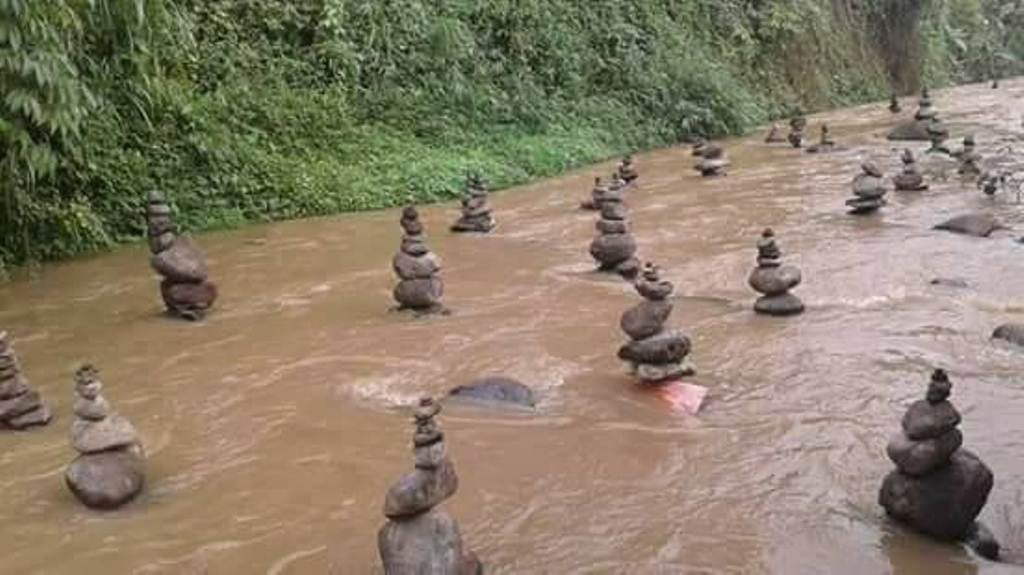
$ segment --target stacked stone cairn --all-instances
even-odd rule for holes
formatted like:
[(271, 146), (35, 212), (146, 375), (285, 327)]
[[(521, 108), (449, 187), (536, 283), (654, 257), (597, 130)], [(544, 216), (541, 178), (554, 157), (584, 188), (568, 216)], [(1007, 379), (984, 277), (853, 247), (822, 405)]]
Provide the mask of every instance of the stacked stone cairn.
[(584, 210), (600, 210), (600, 206), (609, 190), (609, 185), (603, 181), (601, 177), (595, 177), (594, 184), (591, 193), (591, 198), (580, 203), (580, 208)]
[(773, 230), (769, 228), (764, 230), (757, 244), (757, 265), (748, 277), (748, 284), (756, 291), (763, 295), (755, 301), (754, 310), (759, 313), (777, 316), (795, 315), (804, 311), (804, 305), (801, 300), (788, 291), (801, 283), (802, 277), (800, 270), (794, 266), (782, 264), (782, 253), (776, 243)]
[(39, 393), (31, 388), (21, 369), (17, 356), (9, 341), (8, 331), (0, 331), (0, 427), (18, 430), (47, 424), (52, 418), (49, 408), (42, 400)]
[(939, 120), (937, 114), (933, 108), (929, 92), (926, 87), (922, 92), (918, 109), (915, 113), (914, 119), (906, 123), (896, 126), (887, 136), (889, 140), (902, 140), (929, 141), (934, 139), (932, 132), (937, 132), (942, 135), (943, 139), (948, 138), (948, 129)]
[(773, 122), (771, 126), (768, 134), (765, 139), (765, 143), (783, 143), (787, 141), (787, 137), (783, 134), (781, 129), (778, 124)]
[(631, 341), (621, 346), (618, 352), (618, 357), (629, 364), (631, 373), (647, 384), (657, 384), (693, 374), (695, 370), (687, 358), (691, 348), (691, 340), (679, 330), (665, 330), (665, 324), (674, 306), (668, 299), (674, 288), (671, 282), (661, 279), (659, 269), (648, 261), (633, 286), (645, 300), (622, 314), (619, 327), (629, 336)]
[(980, 164), (982, 159), (981, 155), (976, 150), (976, 143), (973, 135), (964, 136), (963, 143), (963, 148), (959, 155), (959, 159), (958, 174), (966, 176), (976, 177), (981, 175), (982, 169)]
[(638, 179), (639, 175), (632, 155), (626, 155), (621, 161), (617, 168), (617, 176), (623, 180), (627, 184), (631, 184)]
[(482, 567), (474, 552), (464, 549), (458, 524), (447, 512), (436, 507), (456, 493), (458, 478), (453, 464), (447, 454), (444, 442), (444, 435), (435, 419), (442, 407), (431, 398), (427, 397), (420, 400), (414, 412), (415, 432), (413, 437), (414, 455), (414, 469), (393, 484), (386, 495), (383, 511), (388, 520), (378, 533), (378, 545), (385, 572), (389, 575), (429, 574), (434, 575), (475, 575), (482, 572)]
[(160, 193), (154, 191), (149, 194), (146, 209), (148, 242), (152, 254), (150, 260), (151, 267), (163, 278), (160, 285), (162, 297), (169, 313), (182, 318), (195, 321), (202, 319), (212, 306), (218, 295), (216, 285), (208, 279), (208, 270), (204, 254), (188, 237), (179, 236), (171, 215), (171, 209)]
[(730, 163), (726, 156), (723, 148), (717, 144), (709, 143), (703, 149), (700, 160), (694, 168), (700, 172), (703, 177), (709, 177), (722, 176), (726, 175), (726, 169)]
[(796, 116), (790, 120), (790, 132), (787, 137), (788, 140), (792, 147), (797, 148), (802, 147), (804, 135), (803, 131), (806, 127), (807, 121), (803, 116)]
[(700, 157), (703, 155), (704, 149), (709, 143), (707, 139), (703, 138), (698, 138), (693, 144), (691, 150), (691, 155), (695, 157)]
[(887, 454), (897, 468), (885, 477), (879, 495), (879, 502), (889, 516), (925, 534), (944, 541), (969, 540), (979, 553), (990, 558), (998, 557), (998, 545), (987, 529), (975, 522), (986, 502), (994, 481), (993, 473), (974, 453), (961, 448), (963, 437), (957, 427), (961, 420), (960, 414), (948, 399), (952, 385), (946, 373), (941, 368), (932, 374), (925, 398), (912, 404), (902, 419), (902, 430), (892, 437), (887, 447)]
[(945, 128), (938, 124), (933, 123), (927, 127), (927, 131), (930, 141), (930, 146), (925, 153), (935, 153), (948, 155), (952, 155), (950, 149), (944, 144), (948, 136), (948, 132)]
[(446, 311), (440, 301), (443, 294), (443, 283), (440, 277), (441, 259), (430, 251), (425, 242), (424, 227), (414, 206), (408, 206), (402, 210), (400, 224), (404, 232), (399, 250), (392, 260), (392, 268), (400, 280), (393, 291), (393, 297), (398, 302), (397, 310), (410, 310), (420, 313), (433, 313)]
[(928, 189), (928, 185), (924, 182), (924, 178), (917, 165), (914, 155), (910, 149), (904, 149), (901, 159), (903, 165), (902, 172), (893, 177), (894, 188), (899, 191), (922, 191)]
[(86, 364), (75, 373), (75, 385), (74, 420), (71, 427), (71, 443), (79, 455), (68, 467), (65, 474), (66, 484), (75, 496), (88, 507), (98, 509), (115, 509), (131, 501), (141, 492), (144, 484), (144, 452), (136, 430), (128, 420), (112, 411), (108, 403), (101, 394), (102, 386), (95, 368)]
[(884, 197), (888, 190), (881, 171), (876, 165), (870, 162), (866, 162), (861, 165), (862, 172), (855, 177), (852, 185), (854, 197), (846, 201), (846, 205), (850, 206), (852, 214), (866, 214), (874, 212), (887, 203)]
[(464, 196), (461, 202), (462, 215), (451, 227), (451, 231), (458, 233), (463, 232), (475, 232), (486, 233), (491, 231), (495, 226), (496, 222), (487, 200), (488, 192), (486, 185), (478, 174), (471, 174), (467, 176)]
[(898, 113), (902, 111), (899, 101), (896, 94), (892, 92), (890, 99), (890, 103), (888, 108), (890, 112), (894, 114)]
[(601, 271), (613, 271), (628, 279), (634, 278), (640, 269), (639, 261), (634, 257), (637, 249), (637, 245), (626, 220), (627, 213), (623, 200), (623, 190), (613, 188), (608, 190), (600, 206), (600, 217), (595, 226), (597, 233), (590, 245), (589, 252), (597, 262)]
[(829, 134), (829, 129), (827, 124), (822, 124), (820, 138), (818, 143), (806, 149), (808, 153), (820, 153), (829, 152), (835, 149), (835, 143)]

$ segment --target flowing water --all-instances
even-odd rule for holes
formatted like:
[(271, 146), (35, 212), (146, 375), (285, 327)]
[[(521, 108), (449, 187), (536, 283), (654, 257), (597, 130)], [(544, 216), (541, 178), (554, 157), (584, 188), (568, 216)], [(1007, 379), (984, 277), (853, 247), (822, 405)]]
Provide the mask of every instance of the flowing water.
[[(0, 325), (11, 331), (29, 379), (58, 413), (50, 427), (0, 435), (0, 573), (378, 573), (376, 538), (384, 492), (411, 464), (409, 403), (485, 374), (508, 374), (533, 386), (542, 398), (536, 414), (449, 406), (441, 417), (462, 486), (446, 505), (492, 573), (931, 573), (1010, 573), (1022, 568), (979, 561), (961, 548), (929, 542), (887, 522), (875, 499), (881, 479), (892, 467), (883, 450), (909, 402), (921, 398), (932, 368), (949, 369), (967, 446), (994, 470), (997, 482), (982, 517), (1019, 561), (1024, 550), (1024, 352), (991, 342), (988, 335), (1002, 321), (1024, 321), (1024, 247), (1007, 235), (982, 240), (929, 229), (947, 217), (970, 210), (991, 212), (1024, 230), (1024, 214), (1013, 197), (987, 198), (935, 158), (920, 159), (934, 180), (928, 193), (891, 193), (889, 205), (872, 217), (849, 217), (843, 204), (860, 161), (874, 158), (890, 175), (899, 169), (898, 148), (882, 137), (897, 120), (880, 103), (811, 117), (810, 139), (823, 119), (846, 150), (820, 157), (761, 142), (762, 134), (725, 142), (734, 167), (727, 179), (701, 180), (687, 149), (673, 148), (637, 156), (642, 182), (626, 199), (642, 257), (660, 263), (677, 288), (671, 324), (691, 331), (698, 374), (690, 380), (711, 390), (701, 415), (687, 418), (633, 383), (616, 357), (620, 314), (640, 299), (626, 282), (594, 273), (587, 249), (596, 215), (576, 210), (595, 176), (610, 173), (612, 162), (492, 196), (500, 227), (490, 236), (455, 236), (445, 230), (458, 213), (455, 203), (423, 208), (429, 244), (443, 259), (449, 317), (420, 318), (390, 312), (391, 258), (398, 244), (397, 210), (291, 222), (201, 236), (222, 300), (205, 322), (194, 324), (165, 319), (144, 244), (39, 270), (35, 277), (0, 285)], [(100, 367), (108, 400), (140, 429), (148, 452), (148, 489), (138, 501), (115, 513), (95, 513), (80, 506), (62, 485), (62, 472), (74, 454), (68, 441), (74, 368), (83, 361)], [(937, 108), (957, 136), (973, 130), (989, 158), (1008, 145), (1024, 150), (1024, 80), (994, 90), (974, 85), (934, 94)], [(781, 319), (755, 316), (746, 277), (755, 262), (755, 240), (763, 227), (774, 226), (787, 262), (800, 266), (806, 281), (795, 291), (809, 307), (803, 316)], [(964, 278), (966, 289), (929, 285), (935, 277)], [(903, 119), (917, 106), (906, 100)]]

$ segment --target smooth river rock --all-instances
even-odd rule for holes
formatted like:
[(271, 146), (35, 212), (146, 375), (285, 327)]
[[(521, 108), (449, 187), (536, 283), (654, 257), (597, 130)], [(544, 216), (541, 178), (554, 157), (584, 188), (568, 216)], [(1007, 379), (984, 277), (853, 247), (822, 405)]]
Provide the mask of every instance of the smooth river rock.
[(637, 340), (650, 337), (659, 333), (673, 309), (673, 304), (664, 300), (645, 300), (625, 312), (620, 319), (620, 328), (633, 339)]
[(957, 216), (934, 226), (934, 229), (948, 231), (978, 237), (988, 237), (992, 232), (1005, 228), (997, 219), (992, 216), (985, 214), (973, 213)]
[(1024, 324), (1014, 323), (1008, 323), (999, 326), (995, 329), (992, 335), (993, 338), (1003, 340), (1015, 345), (1024, 347)]
[(956, 451), (961, 447), (963, 440), (962, 433), (956, 428), (935, 438), (924, 440), (912, 440), (902, 433), (895, 434), (887, 446), (887, 454), (900, 470), (908, 475), (919, 476), (924, 475), (945, 464)]
[(913, 403), (907, 411), (901, 423), (903, 430), (907, 437), (913, 440), (930, 439), (936, 438), (955, 429), (961, 421), (961, 417), (954, 406), (948, 401), (943, 401), (932, 403), (926, 400), (920, 400)]
[(428, 511), (455, 493), (458, 486), (458, 478), (450, 460), (445, 459), (438, 467), (430, 470), (417, 468), (403, 476), (389, 490), (385, 498), (384, 515), (390, 518), (400, 518)]
[(65, 475), (66, 484), (79, 500), (87, 506), (96, 509), (114, 509), (123, 505), (134, 499), (142, 489), (144, 484), (143, 459), (136, 450), (127, 451), (107, 451), (99, 453), (83, 454), (77, 457), (67, 469)]
[(473, 575), (474, 571), (466, 571), (461, 535), (456, 521), (443, 510), (437, 509), (399, 521), (389, 521), (378, 531), (378, 546), (386, 575)]
[(536, 406), (536, 400), (532, 389), (524, 384), (511, 378), (500, 376), (488, 376), (473, 381), (469, 384), (453, 388), (448, 394), (452, 397), (487, 402), (512, 404), (524, 407), (532, 407)]

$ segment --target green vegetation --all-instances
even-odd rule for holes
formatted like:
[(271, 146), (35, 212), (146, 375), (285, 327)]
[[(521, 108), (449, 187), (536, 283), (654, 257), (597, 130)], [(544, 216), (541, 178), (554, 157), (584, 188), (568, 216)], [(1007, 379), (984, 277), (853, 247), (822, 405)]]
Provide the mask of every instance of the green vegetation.
[[(0, 74), (4, 96), (0, 112), (0, 266), (65, 257), (142, 237), (141, 199), (150, 188), (165, 191), (186, 229), (196, 230), (454, 197), (467, 170), (480, 170), (495, 187), (507, 186), (628, 151), (674, 143), (692, 135), (736, 134), (797, 109), (808, 110), (883, 98), (893, 84), (910, 90), (917, 80), (900, 71), (919, 61), (931, 85), (980, 78), (982, 61), (1010, 73), (1024, 49), (1021, 2), (987, 0), (304, 0), (0, 0)], [(898, 44), (908, 56), (902, 62), (879, 56)], [(1004, 27), (992, 25), (993, 14), (1004, 12)]]

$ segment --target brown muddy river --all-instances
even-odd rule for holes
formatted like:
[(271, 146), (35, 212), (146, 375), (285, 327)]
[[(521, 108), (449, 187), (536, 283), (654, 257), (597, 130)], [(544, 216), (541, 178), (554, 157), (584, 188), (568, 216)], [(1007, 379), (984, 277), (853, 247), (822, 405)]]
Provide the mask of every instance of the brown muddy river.
[[(1024, 353), (988, 339), (998, 323), (1024, 320), (1024, 249), (1007, 234), (983, 240), (931, 230), (931, 225), (968, 210), (990, 211), (1024, 233), (1024, 213), (1013, 197), (988, 198), (953, 174), (924, 193), (891, 192), (889, 205), (872, 217), (849, 217), (843, 204), (860, 161), (873, 158), (890, 176), (899, 169), (898, 148), (883, 139), (895, 119), (882, 103), (813, 116), (807, 134), (813, 140), (823, 119), (846, 150), (822, 157), (761, 143), (764, 134), (724, 142), (734, 167), (725, 179), (701, 180), (685, 147), (639, 155), (640, 186), (626, 197), (642, 258), (658, 262), (677, 287), (671, 325), (691, 331), (698, 374), (690, 380), (711, 390), (698, 418), (673, 413), (662, 399), (635, 386), (617, 357), (620, 313), (640, 300), (628, 283), (594, 273), (588, 250), (595, 214), (576, 210), (595, 176), (610, 173), (614, 161), (492, 196), (500, 227), (491, 236), (453, 236), (446, 229), (458, 214), (456, 203), (422, 208), (430, 247), (444, 259), (445, 301), (454, 315), (418, 319), (388, 312), (394, 280), (389, 264), (400, 238), (397, 210), (284, 223), (200, 236), (222, 296), (208, 320), (197, 325), (165, 318), (145, 245), (40, 269), (35, 277), (0, 285), (0, 325), (10, 330), (28, 377), (58, 414), (52, 425), (28, 433), (0, 432), (0, 573), (185, 573), (377, 573), (376, 538), (384, 492), (411, 465), (409, 403), (485, 374), (508, 374), (533, 386), (542, 398), (535, 415), (449, 405), (441, 418), (462, 486), (446, 505), (491, 573), (990, 574), (1024, 570), (978, 560), (959, 547), (934, 544), (889, 523), (875, 500), (882, 477), (892, 468), (884, 448), (909, 403), (921, 397), (933, 367), (950, 370), (966, 442), (995, 472), (996, 484), (982, 517), (1018, 562), (1024, 553)], [(118, 513), (98, 513), (83, 508), (62, 485), (62, 472), (74, 455), (69, 439), (74, 368), (86, 360), (100, 367), (108, 400), (137, 426), (148, 450), (148, 491)], [(957, 137), (973, 131), (986, 158), (1009, 145), (1024, 153), (1024, 80), (993, 90), (977, 85), (933, 93), (936, 108)], [(781, 319), (755, 316), (746, 277), (754, 263), (758, 233), (774, 226), (786, 261), (801, 267), (805, 282), (795, 291), (809, 307), (802, 316)], [(964, 278), (966, 289), (929, 285), (935, 277)], [(943, 171), (937, 159), (920, 157), (923, 170)], [(901, 119), (912, 115), (917, 103), (906, 100)]]

